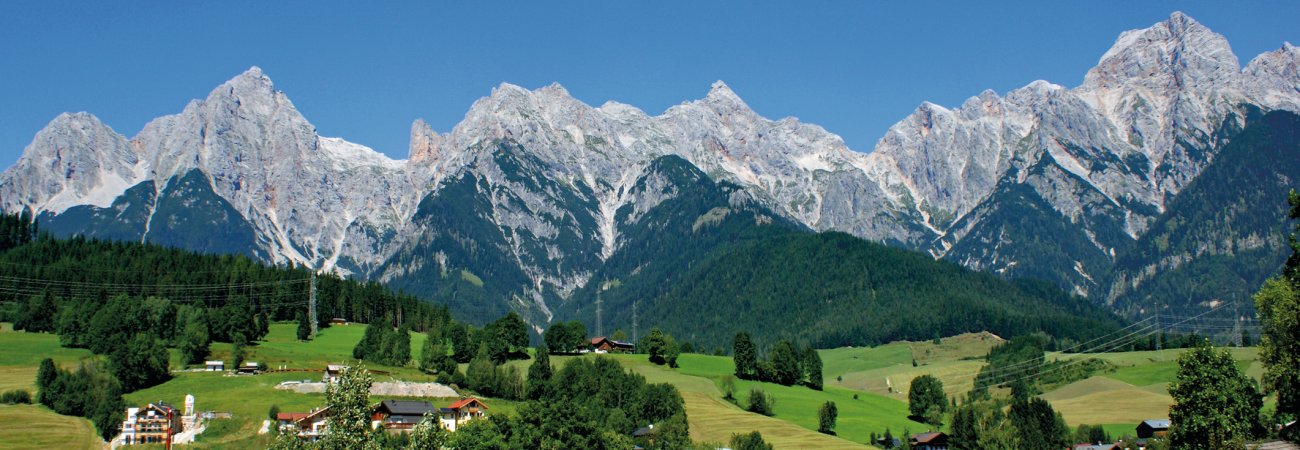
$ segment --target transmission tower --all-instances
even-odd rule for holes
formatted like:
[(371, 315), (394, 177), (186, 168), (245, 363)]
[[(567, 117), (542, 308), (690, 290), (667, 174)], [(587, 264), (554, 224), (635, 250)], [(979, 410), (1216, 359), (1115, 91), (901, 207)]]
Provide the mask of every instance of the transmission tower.
[(317, 309), (317, 285), (315, 272), (313, 271), (310, 279), (309, 302), (309, 318), (311, 333), (311, 337), (314, 339), (317, 335), (318, 330)]

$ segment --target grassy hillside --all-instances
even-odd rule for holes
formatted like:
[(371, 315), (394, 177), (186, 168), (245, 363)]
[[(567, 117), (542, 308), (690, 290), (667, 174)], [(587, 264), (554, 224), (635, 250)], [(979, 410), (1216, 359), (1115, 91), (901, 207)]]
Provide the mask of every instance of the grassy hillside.
[(91, 450), (100, 449), (103, 444), (89, 421), (83, 418), (59, 415), (43, 407), (28, 405), (0, 405), (0, 448), (9, 449), (44, 449)]
[[(899, 342), (873, 347), (850, 347), (821, 350), (827, 387), (825, 391), (735, 380), (736, 393), (743, 403), (751, 387), (760, 387), (775, 399), (774, 418), (750, 413), (723, 399), (722, 379), (735, 371), (730, 358), (695, 354), (682, 354), (677, 370), (650, 364), (644, 355), (609, 355), (653, 383), (672, 383), (685, 400), (693, 440), (725, 443), (732, 434), (757, 430), (779, 448), (820, 449), (862, 449), (870, 434), (890, 429), (894, 434), (924, 431), (929, 427), (906, 419), (906, 391), (911, 379), (926, 372), (942, 378), (950, 395), (968, 390), (985, 354), (1002, 339), (983, 332), (931, 341)], [(294, 324), (274, 324), (267, 339), (251, 349), (250, 360), (309, 371), (264, 374), (257, 376), (227, 376), (202, 372), (179, 373), (169, 382), (125, 396), (129, 404), (163, 401), (181, 404), (185, 395), (195, 395), (199, 409), (234, 413), (234, 419), (213, 421), (196, 448), (243, 448), (263, 446), (269, 441), (254, 434), (273, 403), (283, 411), (306, 410), (324, 403), (321, 394), (300, 394), (273, 389), (281, 381), (319, 378), (319, 368), (328, 363), (349, 362), (351, 350), (364, 334), (363, 324), (325, 328), (316, 340), (304, 343), (293, 340)], [(1113, 434), (1131, 433), (1135, 424), (1142, 419), (1166, 417), (1171, 400), (1165, 388), (1174, 376), (1179, 349), (1160, 352), (1132, 352), (1089, 355), (1048, 354), (1047, 359), (1070, 360), (1093, 357), (1108, 360), (1115, 369), (1054, 389), (1044, 395), (1070, 424), (1103, 424)], [(47, 446), (78, 448), (97, 442), (93, 428), (83, 419), (59, 416), (42, 407), (0, 407), (0, 448), (10, 448), (24, 441)], [(16, 333), (4, 326), (0, 328), (0, 385), (30, 388), (39, 359), (48, 354), (64, 365), (74, 365), (89, 352), (58, 347), (57, 335)], [(839, 407), (838, 437), (816, 433), (818, 406), (832, 400)], [(390, 373), (374, 377), (378, 380), (431, 381), (431, 377), (408, 367), (370, 366)], [(60, 441), (41, 444), (34, 427), (12, 428), (9, 423), (47, 424), (67, 431)], [(1231, 349), (1240, 366), (1253, 376), (1261, 374), (1255, 348)], [(513, 414), (516, 404), (491, 398), (487, 401), (494, 413)], [(213, 358), (228, 358), (229, 346), (215, 344)], [(559, 366), (572, 359), (593, 356), (552, 356), (552, 363)], [(415, 332), (412, 346), (416, 354), (425, 336)], [(531, 359), (508, 362), (525, 370)], [(437, 404), (451, 399), (432, 399)]]
[[(1168, 417), (1168, 407), (1174, 403), (1167, 390), (1168, 384), (1176, 378), (1178, 356), (1183, 350), (1175, 350), (1089, 354), (1047, 353), (1046, 360), (1070, 361), (1091, 358), (1102, 359), (1114, 365), (1113, 369), (1066, 385), (1054, 387), (1043, 395), (1072, 427), (1082, 424), (1102, 424), (1112, 435), (1132, 434), (1137, 423), (1146, 419)], [(922, 374), (930, 374), (942, 380), (949, 396), (968, 392), (989, 348), (1000, 340), (986, 334), (968, 334), (942, 340), (940, 344), (929, 342), (898, 342), (870, 348), (848, 347), (821, 351), (828, 386), (868, 391), (905, 402), (910, 380)], [(1242, 370), (1258, 380), (1263, 371), (1254, 348), (1231, 348), (1231, 352)], [(914, 368), (911, 362), (913, 354), (917, 356), (918, 365)]]

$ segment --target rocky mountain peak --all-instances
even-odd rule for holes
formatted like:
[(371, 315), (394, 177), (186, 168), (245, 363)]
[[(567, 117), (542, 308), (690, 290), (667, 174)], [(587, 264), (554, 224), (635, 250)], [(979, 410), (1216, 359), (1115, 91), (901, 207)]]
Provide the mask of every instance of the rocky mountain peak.
[(1115, 43), (1101, 58), (1098, 65), (1087, 73), (1083, 88), (1088, 89), (1112, 89), (1135, 84), (1151, 89), (1203, 88), (1216, 83), (1221, 85), (1232, 80), (1240, 70), (1240, 65), (1226, 38), (1180, 12), (1175, 12), (1165, 21), (1157, 23), (1146, 29), (1132, 30), (1122, 33)]
[(436, 161), (440, 154), (440, 147), (445, 137), (438, 134), (431, 126), (421, 119), (416, 119), (412, 124), (410, 134), (409, 154), (408, 157), (409, 161), (414, 164), (423, 164), (429, 162)]

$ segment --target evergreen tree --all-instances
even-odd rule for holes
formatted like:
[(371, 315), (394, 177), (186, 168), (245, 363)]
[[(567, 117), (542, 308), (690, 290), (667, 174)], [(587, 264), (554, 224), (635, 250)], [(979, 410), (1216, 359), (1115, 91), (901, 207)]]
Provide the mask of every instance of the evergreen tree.
[(819, 354), (814, 348), (809, 347), (804, 350), (801, 366), (806, 373), (806, 385), (815, 390), (822, 390), (824, 381), (823, 372), (823, 364)]
[(53, 400), (57, 395), (51, 391), (59, 375), (59, 370), (51, 358), (45, 358), (41, 360), (36, 376), (37, 394), (37, 403), (51, 407)]
[(818, 412), (819, 422), (818, 431), (822, 433), (834, 435), (835, 434), (834, 430), (838, 414), (838, 409), (834, 402), (828, 401), (820, 407)]
[(1170, 408), (1171, 428), (1169, 437), (1172, 448), (1187, 449), (1207, 449), (1242, 448), (1247, 440), (1262, 434), (1259, 412), (1262, 405), (1262, 396), (1258, 394), (1254, 381), (1244, 375), (1237, 367), (1230, 353), (1214, 349), (1206, 340), (1200, 345), (1179, 355), (1177, 377), (1168, 390), (1176, 403)]
[(377, 320), (369, 323), (366, 328), (362, 338), (353, 349), (353, 357), (357, 359), (372, 359), (381, 356), (383, 346), (389, 330), (389, 325), (381, 320)]
[(411, 350), (410, 346), (411, 336), (409, 322), (401, 326), (398, 330), (390, 335), (389, 348), (384, 363), (394, 366), (404, 366), (411, 360)]
[(797, 352), (794, 346), (788, 340), (781, 340), (773, 349), (770, 356), (773, 372), (772, 381), (786, 386), (793, 385), (801, 379), (803, 374), (800, 367)]
[(541, 399), (545, 394), (553, 374), (549, 359), (548, 348), (540, 346), (535, 349), (534, 355), (535, 360), (528, 370), (527, 389), (526, 397), (531, 400)]
[(481, 344), (477, 353), (474, 358), (470, 361), (465, 374), (469, 388), (489, 396), (497, 383), (496, 377), (496, 365), (491, 358), (487, 344)]
[(48, 290), (44, 290), (39, 294), (31, 296), (20, 311), (14, 325), (15, 330), (37, 333), (46, 333), (55, 331), (55, 322), (58, 311), (57, 302), (52, 294)]
[(445, 361), (450, 361), (454, 367), (454, 361), (448, 353), (448, 349), (441, 338), (436, 336), (428, 336), (425, 341), (421, 350), (419, 369), (427, 373), (440, 373), (446, 366)]
[(1038, 397), (1030, 397), (1013, 400), (1009, 416), (1011, 423), (1018, 432), (1021, 448), (1028, 450), (1054, 450), (1066, 447), (1070, 444), (1066, 440), (1069, 434), (1069, 429), (1060, 415), (1056, 413), (1048, 402)]
[(242, 366), (246, 357), (246, 351), (247, 341), (242, 332), (234, 335), (232, 347), (232, 367), (237, 370), (238, 368)]
[(735, 337), (733, 343), (733, 357), (735, 365), (735, 377), (745, 380), (755, 379), (757, 374), (757, 355), (754, 346), (747, 333), (743, 332), (738, 332)]
[(469, 331), (466, 325), (461, 323), (454, 323), (448, 326), (446, 333), (448, 342), (452, 349), (453, 359), (456, 363), (468, 363), (475, 355), (477, 348), (471, 347), (469, 337)]
[(299, 341), (306, 341), (311, 339), (311, 325), (307, 316), (304, 312), (299, 311), (296, 318), (297, 324), (296, 334)]

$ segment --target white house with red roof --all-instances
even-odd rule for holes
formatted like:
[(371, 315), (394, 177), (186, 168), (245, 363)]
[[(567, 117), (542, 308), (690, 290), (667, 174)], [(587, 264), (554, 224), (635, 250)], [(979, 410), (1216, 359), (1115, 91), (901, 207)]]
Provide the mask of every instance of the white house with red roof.
[(487, 406), (481, 401), (476, 398), (469, 397), (460, 400), (447, 407), (440, 408), (439, 413), (439, 419), (441, 427), (452, 432), (456, 431), (458, 426), (470, 421), (480, 419), (486, 417)]

